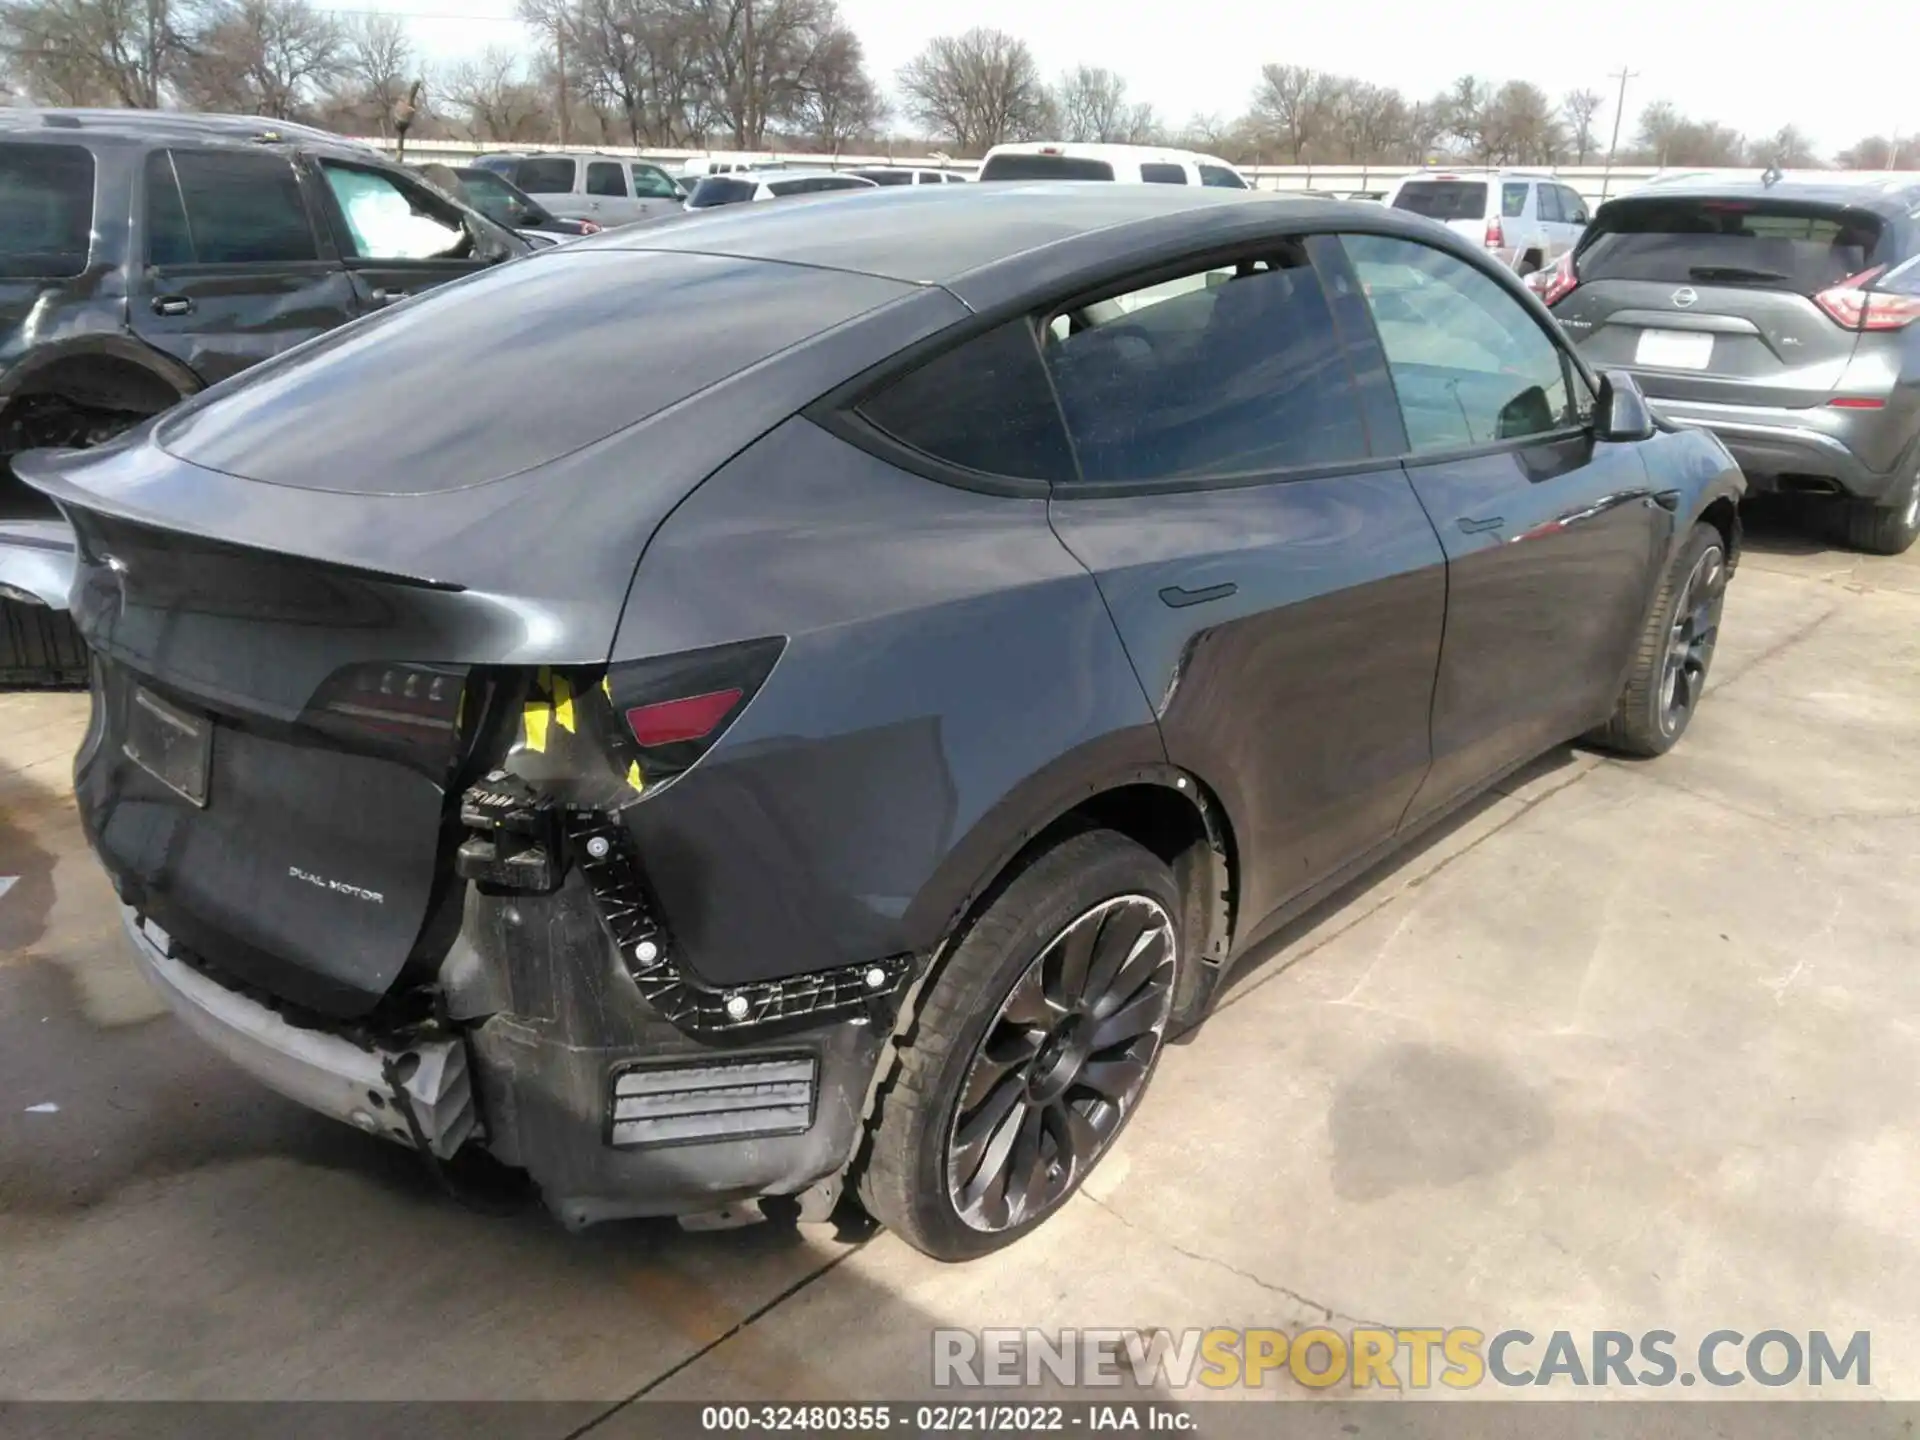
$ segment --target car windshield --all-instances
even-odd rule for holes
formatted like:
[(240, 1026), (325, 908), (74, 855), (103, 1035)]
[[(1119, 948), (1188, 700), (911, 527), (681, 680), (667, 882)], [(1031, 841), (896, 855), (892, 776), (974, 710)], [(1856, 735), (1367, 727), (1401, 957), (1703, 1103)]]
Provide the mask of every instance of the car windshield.
[(1105, 161), (1062, 155), (1009, 153), (989, 157), (981, 172), (980, 179), (986, 181), (1015, 180), (1053, 180), (1112, 181), (1115, 177), (1113, 166)]
[(1486, 213), (1489, 187), (1485, 182), (1445, 181), (1423, 181), (1404, 183), (1394, 200), (1393, 207), (1439, 221), (1481, 219)]
[(1838, 206), (1738, 198), (1659, 198), (1615, 203), (1604, 210), (1589, 231), (1593, 239), (1579, 252), (1578, 267), (1583, 281), (1622, 280), (1745, 286), (1814, 293), (1871, 267), (1884, 228), (1876, 216)]
[(94, 162), (89, 151), (74, 145), (11, 144), (0, 146), (0, 240), (0, 277), (63, 277), (84, 272), (89, 254), (93, 214)]

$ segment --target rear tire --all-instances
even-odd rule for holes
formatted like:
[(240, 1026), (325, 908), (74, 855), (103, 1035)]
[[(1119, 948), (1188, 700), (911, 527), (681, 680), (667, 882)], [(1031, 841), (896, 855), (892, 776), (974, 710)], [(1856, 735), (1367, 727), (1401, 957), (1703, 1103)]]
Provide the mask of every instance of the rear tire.
[(1855, 497), (1843, 500), (1835, 506), (1835, 537), (1850, 548), (1870, 554), (1891, 556), (1903, 554), (1920, 538), (1920, 472), (1916, 472), (1890, 505)]
[(1629, 678), (1610, 720), (1586, 738), (1592, 743), (1623, 754), (1648, 757), (1664, 754), (1678, 742), (1698, 708), (1717, 638), (1726, 580), (1725, 541), (1713, 525), (1701, 522), (1694, 527), (1666, 575), (1639, 640)]
[(40, 605), (0, 599), (0, 689), (85, 687), (89, 680), (89, 664), (85, 645), (68, 614)]
[(856, 1188), (869, 1213), (923, 1253), (953, 1262), (998, 1250), (1040, 1225), (1078, 1189), (1135, 1111), (1158, 1059), (1185, 955), (1176, 917), (1182, 913), (1178, 888), (1168, 867), (1142, 846), (1112, 830), (1093, 830), (1070, 836), (1032, 860), (982, 912), (926, 989), (880, 1104)]

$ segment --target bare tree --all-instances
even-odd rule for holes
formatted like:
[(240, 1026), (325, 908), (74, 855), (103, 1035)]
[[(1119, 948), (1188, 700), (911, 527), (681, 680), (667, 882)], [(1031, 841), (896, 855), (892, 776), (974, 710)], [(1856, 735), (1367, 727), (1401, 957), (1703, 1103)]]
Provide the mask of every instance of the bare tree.
[(1510, 164), (1539, 164), (1557, 161), (1565, 138), (1551, 101), (1544, 91), (1530, 82), (1515, 80), (1503, 84), (1485, 107), (1481, 138), (1482, 154), (1492, 162)]
[(14, 82), (27, 98), (62, 105), (100, 104), (158, 109), (170, 96), (170, 87), (188, 47), (172, 0), (10, 0), (0, 6), (0, 53), (5, 56)]
[(1300, 65), (1269, 64), (1262, 66), (1261, 79), (1253, 94), (1250, 119), (1262, 137), (1279, 147), (1294, 164), (1327, 158), (1319, 153), (1331, 124), (1339, 85), (1338, 78)]
[(1075, 142), (1115, 143), (1124, 141), (1132, 128), (1133, 112), (1127, 101), (1127, 84), (1123, 78), (1104, 68), (1081, 65), (1064, 74), (1054, 89), (1054, 102), (1060, 129), (1060, 138)]
[(866, 68), (860, 40), (849, 28), (837, 24), (815, 47), (802, 72), (796, 119), (805, 138), (824, 152), (836, 153), (848, 142), (875, 135), (887, 116), (887, 106)]
[(552, 115), (542, 91), (525, 77), (517, 53), (503, 46), (490, 47), (480, 59), (461, 62), (447, 75), (440, 88), (447, 104), (462, 114), (466, 128), (475, 140), (513, 142), (545, 139), (551, 133)]
[(951, 140), (962, 153), (980, 153), (1001, 142), (1038, 137), (1053, 121), (1051, 102), (1026, 43), (1002, 31), (978, 27), (961, 35), (936, 38), (899, 72), (898, 81), (908, 115), (938, 139)]
[(306, 0), (219, 0), (207, 13), (184, 72), (190, 98), (201, 108), (243, 111), (281, 118), (292, 118), (314, 100), (317, 88), (337, 79), (345, 70), (346, 41), (338, 21)]
[(1604, 98), (1592, 89), (1581, 89), (1568, 92), (1561, 101), (1561, 113), (1567, 125), (1569, 141), (1575, 156), (1575, 164), (1584, 166), (1597, 147), (1595, 129), (1597, 117), (1604, 107)]
[(1813, 149), (1810, 139), (1796, 125), (1788, 124), (1773, 134), (1754, 141), (1748, 147), (1748, 162), (1764, 166), (1773, 165), (1783, 168), (1818, 168), (1822, 163)]
[(315, 115), (324, 126), (349, 133), (393, 135), (398, 111), (419, 73), (416, 59), (403, 21), (390, 14), (367, 14), (353, 17), (345, 24), (339, 76)]
[(1896, 139), (1875, 135), (1863, 138), (1835, 156), (1835, 164), (1843, 168), (1876, 171), (1920, 168), (1920, 141), (1912, 138)]
[(1665, 166), (1725, 166), (1742, 164), (1746, 158), (1747, 144), (1738, 132), (1715, 123), (1694, 121), (1683, 116), (1672, 103), (1660, 99), (1645, 106), (1638, 121), (1634, 158), (1641, 162)]

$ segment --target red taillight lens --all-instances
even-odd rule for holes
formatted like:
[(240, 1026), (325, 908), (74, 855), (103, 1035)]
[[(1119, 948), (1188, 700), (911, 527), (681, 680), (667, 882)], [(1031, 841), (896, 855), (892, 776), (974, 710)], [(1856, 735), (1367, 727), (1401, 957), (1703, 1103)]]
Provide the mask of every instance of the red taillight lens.
[(1551, 306), (1571, 292), (1579, 283), (1574, 266), (1573, 251), (1567, 251), (1548, 271), (1538, 272), (1528, 279), (1544, 278), (1534, 287), (1545, 305)]
[(302, 717), (305, 723), (357, 747), (363, 745), (437, 765), (457, 754), (468, 671), (460, 667), (390, 662), (350, 665), (334, 672), (317, 691)]
[(736, 687), (694, 696), (634, 707), (626, 712), (627, 723), (636, 742), (644, 748), (705, 739), (737, 705), (743, 697), (743, 691)]
[(1814, 302), (1837, 323), (1852, 331), (1888, 331), (1902, 329), (1920, 319), (1920, 297), (1867, 289), (1870, 282), (1884, 271), (1883, 265), (1860, 273), (1814, 295)]
[(1501, 220), (1496, 217), (1488, 220), (1485, 232), (1485, 247), (1492, 249), (1501, 247), (1505, 243)]
[(1831, 408), (1859, 409), (1863, 410), (1884, 408), (1885, 401), (1879, 398), (1867, 397), (1843, 396), (1831, 399), (1828, 403)]

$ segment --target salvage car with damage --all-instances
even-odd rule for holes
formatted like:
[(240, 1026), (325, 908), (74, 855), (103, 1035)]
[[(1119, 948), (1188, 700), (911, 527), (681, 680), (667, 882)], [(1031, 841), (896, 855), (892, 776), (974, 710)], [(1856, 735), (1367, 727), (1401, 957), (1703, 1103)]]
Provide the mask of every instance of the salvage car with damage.
[(1741, 475), (1713, 436), (1656, 425), (1629, 378), (1590, 373), (1535, 299), (1477, 247), (1382, 207), (1199, 188), (1007, 185), (884, 189), (587, 238), (315, 341), (132, 436), (83, 454), (27, 456), (20, 470), (73, 520), (81, 553), (74, 609), (95, 656), (92, 719), (75, 766), (79, 813), (121, 900), (136, 962), (188, 1026), (270, 1086), (440, 1163), (472, 1146), (530, 1174), (564, 1222), (717, 1212), (779, 1196), (820, 1217), (850, 1188), (872, 1214), (936, 1257), (974, 1257), (1032, 1230), (1077, 1189), (1140, 1103), (1165, 1042), (1203, 1018), (1229, 970), (1289, 920), (1543, 750), (1581, 734), (1634, 755), (1669, 749), (1696, 714), (1738, 548)]

